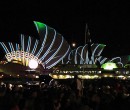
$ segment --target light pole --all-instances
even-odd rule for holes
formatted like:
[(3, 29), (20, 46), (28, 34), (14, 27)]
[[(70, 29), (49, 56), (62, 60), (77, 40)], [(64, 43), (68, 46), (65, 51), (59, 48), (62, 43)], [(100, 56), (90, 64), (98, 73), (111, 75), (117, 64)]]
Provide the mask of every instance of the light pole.
[[(85, 30), (85, 44), (91, 40), (90, 37), (90, 31), (89, 33), (88, 25), (86, 23)], [(87, 39), (87, 37), (88, 37), (88, 38)]]

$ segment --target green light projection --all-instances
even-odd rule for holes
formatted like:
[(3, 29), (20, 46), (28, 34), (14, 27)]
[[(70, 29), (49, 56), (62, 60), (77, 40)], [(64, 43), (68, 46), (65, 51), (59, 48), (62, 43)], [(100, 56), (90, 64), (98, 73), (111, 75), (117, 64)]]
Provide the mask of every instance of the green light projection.
[(99, 45), (102, 47), (103, 47), (107, 45), (101, 44)]
[(46, 29), (46, 25), (45, 24), (40, 22), (34, 21), (34, 23), (36, 26), (39, 33), (39, 30), (43, 30)]
[(118, 68), (116, 64), (112, 62), (109, 62), (105, 63), (100, 67), (106, 70), (113, 70), (114, 68)]

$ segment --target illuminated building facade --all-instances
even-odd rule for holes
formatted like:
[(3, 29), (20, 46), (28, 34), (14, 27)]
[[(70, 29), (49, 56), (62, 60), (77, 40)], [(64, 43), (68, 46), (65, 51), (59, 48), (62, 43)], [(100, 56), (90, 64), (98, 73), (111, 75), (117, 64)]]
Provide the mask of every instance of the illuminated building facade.
[(25, 66), (28, 66), (30, 60), (33, 59), (35, 60), (41, 65), (45, 68), (49, 69), (56, 65), (58, 63), (67, 55), (70, 50), (70, 46), (69, 45), (62, 35), (56, 32), (56, 30), (48, 26), (47, 25), (40, 22), (36, 22), (36, 20), (34, 23), (39, 34), (39, 36), (40, 40), (34, 38), (30, 36), (26, 36), (22, 34), (20, 37), (21, 44), (9, 42), (0, 42), (0, 46), (2, 46), (2, 47), (5, 52), (5, 58), (6, 58), (8, 62), (15, 61), (19, 62), (20, 63)]
[(91, 44), (91, 49), (92, 53), (91, 58), (90, 60), (88, 55), (89, 53), (88, 48), (88, 44), (84, 45), (86, 46), (80, 46), (73, 50), (71, 50), (71, 52), (62, 60), (62, 64), (96, 64), (97, 60), (100, 64), (101, 65), (107, 62), (115, 62), (118, 66), (123, 67), (126, 63), (127, 61), (128, 63), (128, 59), (127, 57), (129, 56), (122, 57), (118, 57), (110, 58), (112, 59), (102, 56), (101, 54), (104, 49), (106, 45), (102, 44)]
[[(89, 57), (88, 44), (84, 45), (85, 46), (80, 46), (73, 50), (70, 49), (70, 46), (61, 34), (57, 33), (57, 31), (43, 23), (34, 21), (37, 31), (39, 35), (39, 39), (34, 38), (30, 36), (26, 36), (22, 34), (21, 33), (20, 39), (20, 43), (6, 42), (0, 42), (0, 45), (3, 49), (5, 53), (5, 57), (8, 63), (9, 62), (13, 62), (18, 63), (24, 66), (28, 67), (29, 65), (29, 61), (32, 60), (32, 59), (37, 61), (39, 65), (42, 65), (42, 68), (46, 69), (50, 69), (52, 68), (56, 70), (55, 71), (52, 71), (57, 74), (68, 73), (68, 71), (69, 71), (69, 74), (75, 72), (75, 73), (79, 73), (94, 74), (94, 78), (97, 78), (97, 76), (95, 76), (95, 73), (101, 73), (101, 70), (96, 71), (98, 70), (95, 69), (91, 70), (83, 69), (81, 65), (87, 65), (87, 66), (91, 65), (95, 65), (97, 61), (101, 64), (99, 65), (101, 65), (107, 62), (114, 62), (119, 67), (124, 67), (124, 66), (128, 61), (130, 58), (129, 56), (123, 57), (115, 57), (110, 59), (103, 56), (101, 54), (104, 49), (106, 45), (102, 44), (91, 44), (91, 48), (92, 54), (90, 59)], [(67, 67), (66, 69), (62, 70), (62, 67), (55, 69), (55, 67), (55, 66), (58, 67), (57, 64), (67, 65), (71, 64), (73, 67)], [(71, 78), (71, 76), (68, 76), (64, 77), (63, 75), (60, 77), (65, 78)], [(75, 65), (80, 65), (77, 67), (75, 67)], [(72, 69), (72, 68), (75, 70), (69, 70), (71, 68)], [(82, 75), (79, 76), (82, 77)], [(84, 76), (87, 77), (89, 76)]]
[[(90, 60), (88, 55), (89, 53), (88, 48), (88, 44), (84, 45), (86, 46), (80, 46), (77, 48), (73, 50), (62, 60), (61, 64), (58, 65), (54, 67), (55, 72), (54, 70), (52, 76), (52, 77), (58, 79), (58, 78), (61, 79), (71, 78), (76, 74), (77, 74), (79, 78), (84, 79), (93, 79), (97, 78), (98, 79), (102, 77), (108, 77), (124, 78), (130, 78), (130, 69), (126, 68), (125, 67), (125, 66), (129, 60), (130, 59), (129, 55), (127, 56), (120, 57), (108, 58), (101, 56), (101, 54), (104, 49), (106, 45), (102, 44), (91, 44), (91, 49), (92, 53), (91, 58)], [(107, 68), (112, 68), (112, 70), (104, 70)], [(97, 62), (98, 61), (100, 65), (100, 67), (98, 67)], [(113, 65), (117, 67), (113, 69)], [(105, 65), (106, 68), (101, 68)], [(129, 68), (130, 68), (130, 67), (128, 64)], [(122, 74), (122, 77), (121, 76)]]

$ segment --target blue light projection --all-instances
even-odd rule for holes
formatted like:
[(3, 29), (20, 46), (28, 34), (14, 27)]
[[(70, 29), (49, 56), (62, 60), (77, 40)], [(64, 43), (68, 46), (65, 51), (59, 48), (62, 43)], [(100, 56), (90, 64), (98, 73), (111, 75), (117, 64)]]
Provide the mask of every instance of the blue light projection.
[(91, 44), (92, 54), (91, 59), (88, 58), (88, 44), (85, 44), (87, 45), (77, 47), (77, 48), (71, 51), (68, 55), (68, 57), (65, 57), (62, 61), (61, 63), (64, 64), (69, 64), (67, 63), (74, 64), (96, 64), (96, 61), (99, 61), (101, 65), (107, 62), (114, 62), (122, 66), (123, 68), (124, 63), (123, 65), (122, 58), (120, 57), (116, 57), (109, 59), (111, 58), (108, 58), (101, 56), (101, 54), (104, 49), (106, 45), (102, 44)]
[(102, 44), (91, 44), (92, 55), (90, 60), (88, 57), (88, 44), (84, 45), (85, 46), (80, 46), (73, 50), (70, 49), (70, 46), (61, 34), (60, 34), (54, 29), (50, 27), (45, 24), (40, 22), (34, 21), (37, 31), (39, 35), (39, 40), (34, 38), (30, 36), (26, 36), (22, 34), (20, 36), (20, 40), (21, 40), (20, 44), (16, 43), (8, 42), (0, 42), (0, 45), (3, 49), (5, 53), (5, 57), (9, 63), (10, 62), (13, 60), (18, 60), (22, 64), (26, 66), (28, 66), (28, 64), (31, 59), (35, 59), (40, 64), (44, 67), (48, 68), (49, 69), (59, 63), (64, 64), (95, 64), (97, 60), (98, 61), (99, 61), (101, 65), (107, 62), (114, 62), (122, 66), (126, 64), (127, 62), (121, 59), (126, 59), (126, 57), (128, 62), (128, 58), (126, 56), (125, 58), (121, 57), (108, 58), (101, 56), (101, 54), (104, 49), (106, 45)]
[(14, 45), (12, 42), (5, 43), (7, 42), (0, 42), (0, 46), (2, 47), (5, 52), (5, 58), (6, 58), (8, 62), (11, 62), (13, 60), (17, 60), (21, 62), (22, 62), (23, 65), (28, 66), (28, 64), (31, 59), (35, 59), (40, 64), (44, 67), (46, 66), (47, 69), (49, 69), (51, 68), (61, 61), (70, 51), (70, 47), (69, 45), (62, 35), (56, 32), (56, 30), (50, 27), (43, 23), (34, 21), (34, 23), (38, 32), (40, 39), (40, 40), (34, 38), (30, 36), (26, 36), (22, 34), (21, 34), (20, 38), (21, 42), (20, 44), (15, 43)]

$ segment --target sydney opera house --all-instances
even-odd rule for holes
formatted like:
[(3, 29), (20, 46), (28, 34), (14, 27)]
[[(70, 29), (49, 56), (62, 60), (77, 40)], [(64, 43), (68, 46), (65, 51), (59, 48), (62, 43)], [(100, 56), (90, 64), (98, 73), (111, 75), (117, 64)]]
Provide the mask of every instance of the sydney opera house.
[[(38, 78), (39, 75), (49, 74), (51, 77), (56, 78), (72, 78), (74, 74), (78, 74), (80, 78), (98, 78), (102, 77), (102, 76), (104, 65), (115, 65), (114, 70), (115, 68), (115, 72), (112, 74), (107, 75), (113, 78), (113, 74), (119, 74), (117, 75), (121, 77), (128, 78), (129, 76), (129, 67), (128, 62), (129, 56), (117, 57), (111, 58), (107, 58), (104, 56), (102, 56), (102, 52), (104, 49), (106, 45), (102, 44), (95, 44), (91, 43), (91, 56), (89, 56), (89, 48), (88, 44), (83, 45), (85, 46), (80, 46), (74, 49), (71, 49), (71, 47), (61, 34), (59, 33), (54, 29), (50, 27), (43, 23), (34, 21), (35, 26), (39, 35), (39, 39), (37, 39), (33, 37), (22, 34), (19, 36), (20, 42), (21, 43), (7, 42), (0, 42), (0, 48), (2, 52), (3, 50), (5, 55), (3, 59), (0, 63), (0, 78), (7, 77), (33, 77)], [(30, 67), (30, 63), (33, 60), (36, 67)], [(105, 72), (110, 74), (110, 71)], [(125, 75), (128, 77), (123, 76)]]

